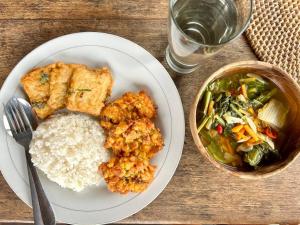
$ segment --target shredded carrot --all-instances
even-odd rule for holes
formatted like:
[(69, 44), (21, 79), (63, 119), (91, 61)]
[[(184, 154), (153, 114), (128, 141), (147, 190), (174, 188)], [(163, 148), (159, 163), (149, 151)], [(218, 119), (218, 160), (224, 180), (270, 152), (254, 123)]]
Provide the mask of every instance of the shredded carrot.
[(246, 138), (248, 137), (244, 135), (245, 131), (244, 124), (243, 127), (240, 131), (236, 133), (237, 135), (237, 140), (240, 140)]
[(235, 133), (241, 132), (239, 131), (243, 128), (243, 124), (239, 124), (241, 125), (238, 125), (232, 128), (232, 132)]
[(252, 143), (252, 144), (256, 142), (256, 139), (252, 138), (250, 139), (246, 142), (251, 143)]
[(258, 142), (259, 138), (255, 133), (250, 127), (248, 124), (244, 126), (244, 127), (246, 131), (251, 137), (255, 139), (256, 142), (257, 140)]
[(253, 138), (249, 140), (245, 143), (248, 145), (248, 146), (260, 144), (262, 143), (262, 140), (255, 141), (255, 139)]
[(244, 125), (243, 127), (239, 132), (239, 133), (244, 134), (245, 132), (245, 130)]
[(236, 135), (236, 139), (239, 140), (245, 139), (249, 137), (246, 136), (242, 133), (237, 133)]

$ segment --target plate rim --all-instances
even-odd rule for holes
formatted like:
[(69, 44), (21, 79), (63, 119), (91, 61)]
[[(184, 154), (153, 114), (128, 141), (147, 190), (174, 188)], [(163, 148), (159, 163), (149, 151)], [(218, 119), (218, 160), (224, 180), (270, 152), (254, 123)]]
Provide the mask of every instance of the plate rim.
[[(75, 39), (79, 37), (84, 38), (96, 36), (102, 36), (102, 38), (112, 38), (116, 41), (124, 41), (133, 46), (138, 50), (142, 52), (144, 57), (151, 59), (152, 63), (163, 73), (159, 76), (163, 76), (168, 82), (169, 87), (171, 87), (176, 96), (172, 97), (177, 99), (176, 101), (181, 106), (177, 110), (177, 114), (183, 119), (180, 121), (175, 122), (181, 122), (180, 127), (182, 127), (182, 138), (181, 144), (178, 148), (179, 154), (176, 161), (173, 164), (173, 168), (163, 185), (159, 187), (158, 191), (151, 195), (150, 199), (151, 200), (147, 199), (141, 208), (140, 205), (136, 210), (132, 210), (124, 216), (119, 217), (113, 219), (109, 221), (105, 221), (105, 223), (109, 223), (121, 220), (130, 216), (136, 213), (144, 208), (158, 197), (158, 196), (165, 188), (173, 177), (178, 166), (180, 161), (183, 149), (185, 136), (185, 121), (183, 107), (181, 99), (175, 84), (171, 78), (169, 74), (159, 61), (146, 50), (142, 47), (135, 43), (129, 40), (119, 36), (111, 34), (99, 32), (80, 32), (76, 33), (73, 33), (54, 38), (40, 45), (32, 50), (21, 59), (11, 71), (5, 80), (1, 88), (0, 97), (3, 95), (3, 91), (9, 82), (16, 70), (28, 59), (34, 54), (38, 52), (52, 44), (56, 45), (62, 40), (70, 38), (75, 38)], [(13, 185), (11, 187), (11, 180), (4, 171), (1, 162), (0, 166), (2, 175), (11, 188), (21, 200), (31, 207), (29, 203), (25, 199), (24, 195), (27, 193), (20, 193), (20, 190)], [(69, 223), (72, 221), (64, 220), (63, 221), (60, 217), (60, 221)], [(150, 72), (152, 70), (143, 64)], [(135, 58), (135, 57), (129, 54), (131, 57)], [(101, 40), (101, 38), (98, 39)]]

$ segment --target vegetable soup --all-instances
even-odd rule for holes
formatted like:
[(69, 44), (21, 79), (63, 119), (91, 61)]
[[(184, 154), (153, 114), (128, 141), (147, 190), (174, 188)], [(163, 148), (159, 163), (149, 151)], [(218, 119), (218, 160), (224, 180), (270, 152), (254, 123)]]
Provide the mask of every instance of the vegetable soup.
[(245, 74), (237, 74), (215, 80), (209, 84), (202, 98), (200, 106), (198, 118), (198, 132), (209, 154), (216, 160), (221, 163), (236, 167), (247, 169), (256, 169), (263, 165), (269, 164), (280, 159), (281, 155), (279, 150), (284, 137), (284, 130), (286, 127), (286, 120), (289, 110), (281, 90), (268, 80), (263, 78), (256, 74), (249, 73)]

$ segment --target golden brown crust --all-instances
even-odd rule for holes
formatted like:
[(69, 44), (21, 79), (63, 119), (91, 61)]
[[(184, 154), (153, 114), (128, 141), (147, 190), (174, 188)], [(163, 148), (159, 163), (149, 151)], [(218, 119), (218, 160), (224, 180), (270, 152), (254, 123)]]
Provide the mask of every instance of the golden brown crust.
[(140, 157), (149, 159), (153, 157), (156, 153), (162, 149), (163, 145), (163, 139), (159, 129), (155, 127), (154, 123), (150, 120), (146, 118), (136, 120), (132, 121), (123, 121), (112, 129), (108, 133), (105, 144), (105, 148), (111, 149), (116, 156), (128, 156), (132, 155)]
[(149, 185), (152, 181), (154, 177), (155, 167), (149, 163), (149, 160), (141, 159), (132, 155), (131, 157), (112, 158), (108, 163), (102, 163), (99, 167), (99, 171), (103, 176), (107, 184), (110, 191), (114, 192), (118, 192), (122, 194), (125, 194), (129, 192), (141, 192), (145, 190)]
[(37, 114), (39, 118), (43, 119), (50, 115), (53, 111), (47, 104), (50, 94), (50, 75), (51, 71), (55, 66), (57, 64), (51, 64), (44, 67), (34, 69), (29, 72), (22, 77), (21, 82), (22, 85), (24, 90), (28, 96), (33, 108)]
[(50, 95), (48, 100), (47, 102), (48, 106), (54, 110), (56, 110), (64, 107), (65, 105), (69, 81), (71, 77), (73, 72), (73, 68), (71, 66), (61, 63), (57, 63), (55, 68), (52, 69), (50, 75)]
[(110, 103), (104, 107), (101, 113), (101, 119), (100, 123), (105, 129), (109, 129), (118, 124), (122, 121), (128, 120), (132, 120), (141, 118), (145, 117), (150, 119), (154, 118), (156, 114), (156, 110), (154, 104), (149, 96), (143, 90), (138, 93), (130, 92), (125, 93), (122, 97)]
[(102, 108), (104, 107), (104, 103), (107, 98), (111, 93), (111, 90), (113, 82), (112, 76), (110, 72), (107, 68), (91, 70), (84, 68), (75, 68), (75, 69), (71, 78), (69, 88), (69, 93), (66, 106), (69, 110), (73, 111), (84, 112), (95, 116), (99, 116)]
[[(100, 111), (103, 106), (103, 102), (111, 92), (112, 84), (112, 78), (108, 69), (107, 68), (90, 70), (84, 65), (80, 64), (65, 64), (61, 62), (57, 62), (43, 67), (33, 69), (25, 75), (21, 80), (24, 90), (28, 96), (31, 103), (39, 118), (43, 119), (50, 115), (55, 111), (64, 107), (66, 104), (68, 93), (69, 83), (74, 71), (80, 72), (81, 71), (90, 71), (97, 76), (96, 89), (101, 91), (92, 92), (97, 96), (99, 93), (98, 99), (104, 99), (94, 106), (91, 104), (81, 104), (78, 100), (74, 103), (78, 107), (70, 107), (69, 105), (70, 110), (85, 112), (94, 115), (99, 115)], [(90, 96), (91, 102), (95, 99)]]
[(44, 102), (48, 99), (50, 94), (49, 89), (49, 76), (51, 69), (50, 65), (46, 67), (38, 68), (37, 68), (24, 75), (21, 79), (21, 83), (26, 93), (30, 99), (31, 102)]

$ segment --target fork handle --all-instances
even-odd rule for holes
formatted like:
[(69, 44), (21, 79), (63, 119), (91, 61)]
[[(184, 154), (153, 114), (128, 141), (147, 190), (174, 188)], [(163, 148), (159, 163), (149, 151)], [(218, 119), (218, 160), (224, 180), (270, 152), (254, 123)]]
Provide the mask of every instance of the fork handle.
[(31, 156), (29, 152), (29, 151), (28, 147), (25, 151), (27, 163), (28, 174), (31, 192), (33, 210), (34, 222), (35, 225), (56, 225), (54, 213), (50, 204), (46, 196), (41, 184), (35, 168), (31, 160)]

